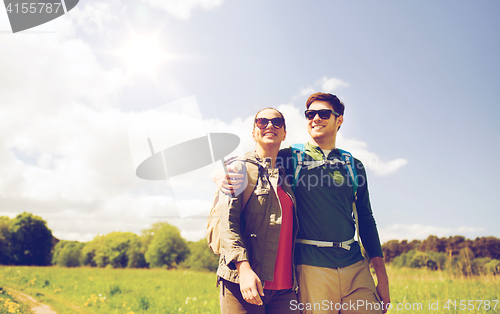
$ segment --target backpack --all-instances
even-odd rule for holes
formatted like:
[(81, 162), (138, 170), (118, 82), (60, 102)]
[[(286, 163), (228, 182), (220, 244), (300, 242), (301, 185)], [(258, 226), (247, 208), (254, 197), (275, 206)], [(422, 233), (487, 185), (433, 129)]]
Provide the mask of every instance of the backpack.
[[(220, 207), (226, 204), (222, 203), (224, 199), (219, 197), (221, 191), (217, 189), (214, 196), (214, 201), (207, 219), (207, 244), (216, 255), (222, 255), (223, 251), (220, 244)], [(257, 183), (259, 167), (257, 163), (248, 159), (242, 159), (237, 157), (229, 160), (229, 162), (240, 161), (245, 162), (246, 170), (246, 175), (248, 183), (242, 194), (242, 208), (244, 209)], [(227, 176), (228, 175), (224, 160), (222, 160), (223, 166)], [(235, 197), (233, 193), (232, 197)]]
[(304, 144), (294, 144), (291, 146), (292, 152), (292, 166), (293, 164), (294, 175), (292, 187), (294, 191), (299, 177), (300, 172), (303, 166), (308, 166), (308, 170), (309, 169), (327, 164), (331, 164), (340, 163), (344, 165), (349, 175), (353, 189), (353, 200), (352, 207), (357, 233), (357, 239), (359, 244), (361, 244), (359, 233), (359, 225), (357, 212), (356, 205), (358, 184), (356, 167), (354, 165), (354, 159), (352, 155), (348, 152), (344, 150), (338, 149), (341, 152), (342, 160), (336, 159), (332, 161), (331, 160), (311, 161), (305, 161), (304, 158), (305, 153)]

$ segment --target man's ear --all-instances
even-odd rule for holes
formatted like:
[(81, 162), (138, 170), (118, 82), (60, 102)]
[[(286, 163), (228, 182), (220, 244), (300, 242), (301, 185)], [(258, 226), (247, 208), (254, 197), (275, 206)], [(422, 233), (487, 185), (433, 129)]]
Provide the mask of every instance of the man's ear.
[(343, 115), (341, 115), (337, 117), (336, 122), (337, 130), (340, 129), (340, 128), (343, 123)]
[(284, 129), (284, 136), (283, 141), (286, 140), (286, 135), (287, 133)]
[(255, 142), (257, 141), (256, 136), (255, 138), (255, 133), (256, 132), (252, 131), (252, 136)]

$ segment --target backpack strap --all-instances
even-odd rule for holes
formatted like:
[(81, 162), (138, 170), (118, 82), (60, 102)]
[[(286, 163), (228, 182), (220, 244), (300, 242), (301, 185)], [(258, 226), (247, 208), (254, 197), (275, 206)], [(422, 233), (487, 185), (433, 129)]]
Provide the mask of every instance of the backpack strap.
[(352, 206), (354, 218), (356, 226), (358, 244), (359, 243), (361, 244), (359, 232), (359, 222), (358, 215), (356, 207), (357, 195), (358, 184), (357, 177), (357, 172), (352, 154), (344, 150), (338, 149), (341, 154), (342, 160), (346, 163), (344, 164), (351, 179), (351, 183), (353, 186), (353, 202)]
[(294, 174), (294, 178), (292, 186), (293, 191), (295, 191), (296, 184), (299, 177), (300, 172), (304, 162), (304, 156), (305, 152), (304, 148), (304, 144), (298, 143), (291, 145), (293, 165)]
[(351, 183), (353, 186), (353, 192), (356, 197), (358, 186), (357, 175), (357, 171), (355, 166), (354, 163), (354, 159), (351, 153), (341, 149), (338, 149), (341, 154), (344, 164), (351, 179)]
[(259, 164), (246, 158), (245, 163), (246, 167), (246, 171), (248, 183), (243, 193), (242, 203), (241, 206), (242, 210), (244, 209), (257, 183), (259, 170)]

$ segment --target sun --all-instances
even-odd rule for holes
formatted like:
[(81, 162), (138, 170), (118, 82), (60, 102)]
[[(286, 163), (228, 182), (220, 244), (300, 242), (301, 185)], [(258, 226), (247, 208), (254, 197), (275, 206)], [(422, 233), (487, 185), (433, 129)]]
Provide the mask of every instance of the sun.
[(126, 46), (118, 51), (117, 54), (121, 56), (124, 61), (127, 65), (127, 69), (130, 75), (140, 74), (154, 77), (157, 71), (161, 68), (163, 64), (169, 57), (163, 50), (160, 44), (157, 34), (150, 36), (141, 36), (136, 34), (132, 34), (131, 38)]

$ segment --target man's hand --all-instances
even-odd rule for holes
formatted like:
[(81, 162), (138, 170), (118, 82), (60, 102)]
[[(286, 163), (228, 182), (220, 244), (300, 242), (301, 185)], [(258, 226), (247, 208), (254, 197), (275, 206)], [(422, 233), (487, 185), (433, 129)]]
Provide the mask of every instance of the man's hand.
[(377, 292), (383, 303), (383, 313), (386, 313), (388, 309), (387, 308), (389, 303), (391, 302), (390, 297), (389, 286), (389, 282), (386, 270), (384, 261), (382, 257), (375, 257), (370, 260), (372, 262), (377, 278)]
[(376, 289), (377, 289), (377, 292), (383, 303), (383, 313), (386, 313), (388, 309), (388, 305), (390, 304), (390, 297), (388, 281), (387, 283), (378, 282)]
[(263, 303), (260, 297), (264, 295), (261, 279), (255, 274), (247, 260), (242, 262), (235, 263), (238, 270), (240, 281), (240, 290), (245, 301), (251, 304), (262, 305)]
[(212, 179), (217, 186), (223, 193), (228, 195), (231, 194), (242, 186), (244, 175), (238, 172), (241, 170), (237, 165), (232, 164), (226, 167), (228, 174), (228, 176), (222, 169), (218, 169), (212, 172)]

